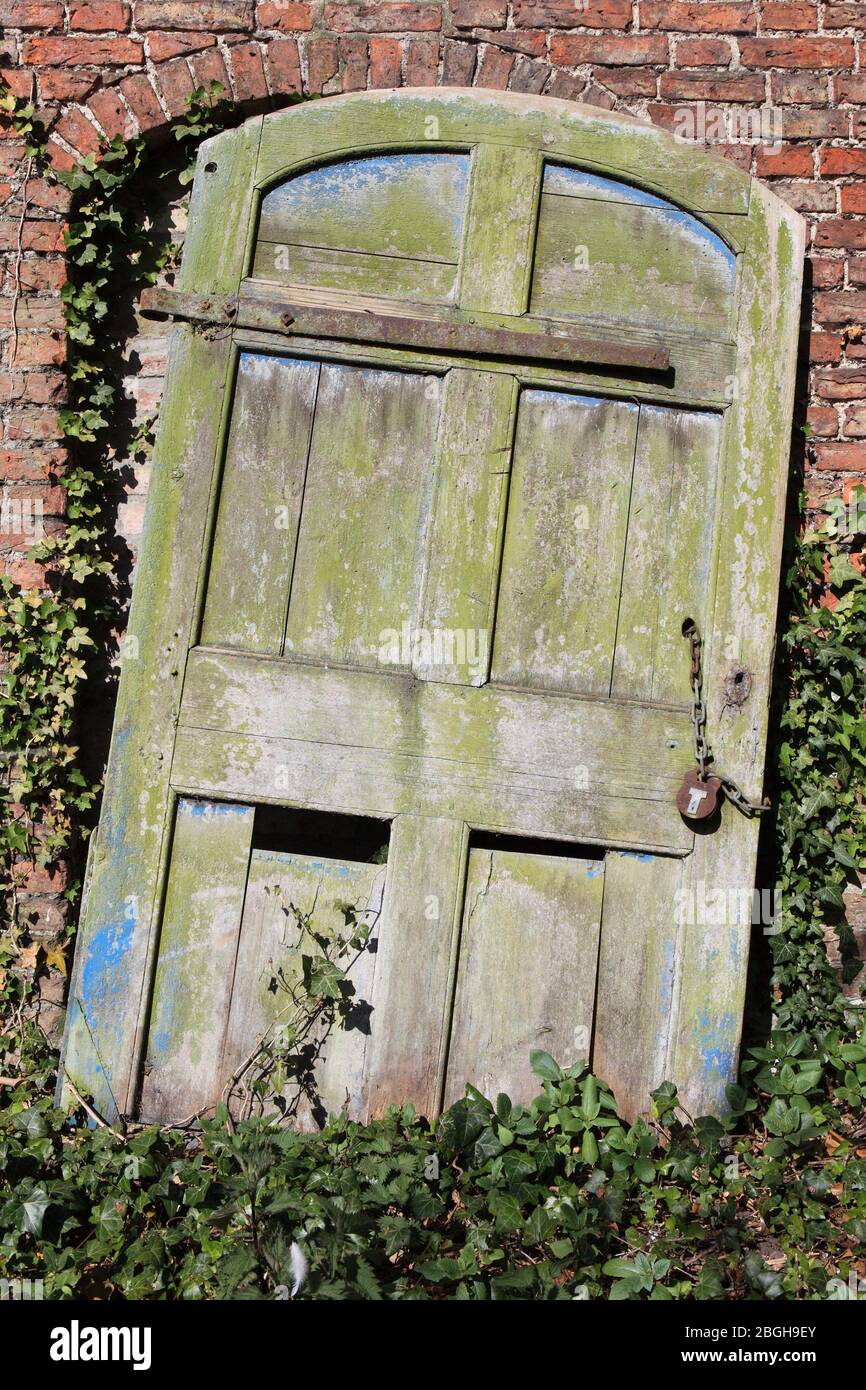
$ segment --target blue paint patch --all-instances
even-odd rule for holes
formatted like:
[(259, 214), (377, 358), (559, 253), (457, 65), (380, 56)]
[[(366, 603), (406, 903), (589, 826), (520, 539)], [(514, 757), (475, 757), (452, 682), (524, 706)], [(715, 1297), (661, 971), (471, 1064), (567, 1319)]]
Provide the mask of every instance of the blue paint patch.
[(193, 817), (207, 817), (244, 816), (248, 814), (249, 807), (231, 803), (181, 798), (178, 803), (178, 814)]
[(702, 1069), (705, 1080), (710, 1081), (720, 1080), (724, 1082), (735, 1081), (735, 1052), (736, 1020), (733, 1014), (727, 1012), (714, 1020), (704, 1011), (700, 1017), (699, 1023), (695, 1025), (694, 1033), (699, 1036), (699, 1044)]
[(599, 864), (588, 868), (586, 875), (588, 879), (593, 879), (604, 874), (604, 866), (603, 862)]
[(623, 851), (616, 851), (623, 857), (627, 857), (635, 859), (643, 863), (651, 863), (655, 861), (655, 856), (647, 852)]
[(732, 280), (737, 257), (720, 236), (692, 215), (661, 198), (630, 185), (566, 166), (548, 165), (545, 170), (544, 193), (565, 193), (574, 196), (599, 199), (657, 209), (666, 223), (700, 240), (707, 251), (713, 254), (726, 265)]

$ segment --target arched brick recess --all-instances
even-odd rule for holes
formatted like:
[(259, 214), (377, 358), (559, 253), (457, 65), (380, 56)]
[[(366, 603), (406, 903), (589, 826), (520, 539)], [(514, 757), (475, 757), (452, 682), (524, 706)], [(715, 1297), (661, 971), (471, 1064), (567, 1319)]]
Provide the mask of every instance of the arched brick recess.
[[(866, 78), (860, 67), (866, 30), (866, 5), (851, 3), (778, 3), (745, 0), (335, 0), (0, 0), (0, 71), (17, 94), (32, 95), (52, 126), (51, 155), (60, 168), (99, 150), (102, 135), (162, 139), (193, 87), (217, 79), (248, 112), (277, 107), (294, 93), (329, 95), (368, 88), (443, 84), (542, 93), (626, 111), (672, 128), (689, 111), (727, 158), (767, 180), (812, 223), (811, 283), (804, 307), (804, 337), (808, 339), (800, 398), (812, 429), (804, 463), (808, 496), (813, 506), (866, 478), (866, 347), (860, 326), (866, 317), (866, 149)], [(64, 445), (57, 426), (65, 389), (62, 309), (64, 189), (29, 175), (21, 147), (8, 124), (0, 130), (0, 255), (4, 264), (0, 299), (0, 484), (8, 494), (40, 499), (49, 528), (62, 525)], [(764, 106), (773, 109), (778, 149), (720, 136), (711, 119), (730, 123)], [(42, 584), (42, 572), (24, 557), (30, 541), (7, 531), (0, 535), (0, 569), (27, 586)], [(27, 883), (48, 921), (56, 921), (60, 880)], [(158, 395), (160, 364), (156, 347), (138, 388)]]

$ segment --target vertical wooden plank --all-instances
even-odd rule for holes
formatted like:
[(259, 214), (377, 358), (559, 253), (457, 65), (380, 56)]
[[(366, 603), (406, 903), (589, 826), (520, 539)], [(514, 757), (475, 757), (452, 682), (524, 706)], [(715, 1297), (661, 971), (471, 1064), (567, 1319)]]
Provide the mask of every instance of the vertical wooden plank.
[(469, 854), (457, 983), (447, 1069), (446, 1106), (461, 1098), (469, 1081), (493, 1099), (502, 1090), (515, 1102), (526, 1103), (539, 1091), (530, 1067), (530, 1051), (540, 1047), (566, 1067), (590, 1056), (604, 869), (604, 861), (474, 848)]
[(232, 420), (221, 486), (201, 637), (202, 644), (238, 647), (276, 656), (281, 652), (319, 372), (317, 363), (243, 352), (240, 360), (232, 409)]
[(669, 1033), (672, 1027), (680, 934), (678, 922), (683, 861), (677, 858), (611, 851), (606, 855), (604, 897), (599, 958), (595, 1029), (592, 1056), (593, 1070), (614, 1090), (620, 1114), (630, 1121), (650, 1107), (650, 1091), (667, 1078)]
[(492, 679), (505, 683), (599, 695), (609, 694), (638, 416), (638, 407), (623, 402), (534, 390), (523, 393), (519, 405), (492, 663)]
[(414, 1103), (418, 1113), (433, 1118), (438, 1112), (444, 1072), (448, 1019), (458, 923), (462, 899), (468, 831), (461, 820), (404, 814), (393, 820), (373, 994), (372, 1030), (367, 1056), (365, 1119), (381, 1114), (390, 1104)]
[(148, 1121), (178, 1120), (216, 1102), (221, 1052), (231, 993), (249, 862), (254, 813), (253, 807), (181, 798), (178, 802), (153, 992), (141, 1104), (141, 1116)]
[[(704, 666), (709, 738), (718, 763), (753, 797), (762, 791), (796, 367), (800, 297), (806, 229), (804, 219), (753, 180), (740, 302), (739, 352), (732, 406), (726, 415), (721, 480), (717, 573), (706, 638)], [(751, 930), (750, 914), (737, 908), (754, 887), (759, 823), (728, 806), (722, 808), (722, 826), (715, 835), (697, 836), (684, 887), (698, 898), (728, 903), (727, 910), (699, 913), (684, 935), (680, 992), (669, 1073), (680, 1086), (691, 1114), (724, 1112), (726, 1083), (736, 1079)], [(752, 680), (750, 696), (742, 705), (731, 707), (725, 689), (725, 677), (735, 670), (748, 670)]]
[(128, 1113), (135, 1081), (162, 889), (166, 840), (173, 803), (169, 780), (183, 675), (195, 617), (195, 592), (206, 552), (207, 524), (223, 419), (224, 391), (233, 352), (230, 340), (208, 340), (181, 325), (173, 333), (142, 546), (125, 644), (131, 655), (123, 661), (97, 843), (93, 853), (86, 917), (79, 934), (61, 1067), (106, 1117)]
[(200, 145), (197, 153), (195, 178), (191, 195), (188, 224), (178, 282), (180, 291), (204, 294), (235, 294), (244, 273), (257, 201), (254, 176), (260, 145), (263, 117), (249, 119), (235, 130), (211, 138)]
[(313, 1068), (317, 1097), (312, 1100), (290, 1084), (283, 1093), (297, 1128), (316, 1129), (328, 1114), (345, 1110), (353, 1118), (359, 1118), (366, 1049), (371, 1023), (373, 981), (376, 963), (376, 940), (387, 866), (298, 854), (253, 850), (251, 861), (221, 1076), (223, 1085), (249, 1058), (259, 1040), (290, 1024), (297, 1013), (289, 992), (302, 978), (302, 954), (312, 954), (318, 949), (307, 935), (302, 940), (296, 913), (309, 916), (316, 933), (333, 940), (348, 935), (345, 907), (354, 907), (357, 921), (371, 928), (371, 947), (340, 962), (341, 968), (349, 968), (344, 1011), (328, 1033), (316, 1023), (298, 1043), (315, 1051)]
[(715, 505), (722, 417), (708, 413), (641, 405), (611, 688), (614, 697), (681, 703), (688, 698), (681, 628), (685, 616), (695, 618), (703, 632), (713, 574)]
[(541, 157), (537, 151), (511, 145), (479, 144), (473, 153), (470, 200), (461, 258), (458, 303), (462, 309), (517, 314), (526, 312), (535, 230), (535, 216), (541, 185)]
[(425, 638), (414, 654), (413, 669), (420, 678), (479, 685), (488, 679), (497, 583), (517, 391), (515, 379), (505, 374), (483, 373), (454, 368), (446, 377), (436, 463), (437, 478), (420, 621)]
[(441, 388), (440, 378), (416, 373), (335, 365), (322, 365), (288, 616), (286, 654), (370, 666), (378, 665), (383, 647), (389, 664), (402, 664), (387, 634), (393, 633), (398, 644), (404, 621), (414, 626), (417, 616)]

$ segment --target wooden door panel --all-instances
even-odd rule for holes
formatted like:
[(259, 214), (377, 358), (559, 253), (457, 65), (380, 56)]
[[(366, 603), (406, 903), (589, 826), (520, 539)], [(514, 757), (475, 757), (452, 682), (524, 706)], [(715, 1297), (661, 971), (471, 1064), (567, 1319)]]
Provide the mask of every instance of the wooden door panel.
[(539, 217), (530, 312), (556, 316), (579, 315), (621, 324), (638, 321), (642, 326), (721, 339), (728, 337), (733, 328), (735, 257), (723, 240), (695, 217), (649, 193), (584, 171), (548, 165), (545, 172)]
[(417, 621), (441, 391), (441, 378), (424, 374), (330, 364), (321, 367), (284, 646), (289, 656), (369, 666), (378, 666), (385, 632)]
[(456, 990), (447, 1067), (446, 1106), (462, 1097), (468, 1081), (493, 1098), (501, 1090), (517, 1103), (528, 1103), (538, 1091), (537, 1079), (530, 1070), (530, 1050), (542, 1048), (566, 1067), (588, 1057), (592, 1031), (599, 934), (602, 915), (604, 861), (479, 848), (470, 850), (464, 902)]
[(339, 671), (200, 650), (191, 654), (172, 777), (177, 788), (261, 799), (385, 816), (416, 810), (427, 816), (459, 816), (472, 825), (517, 833), (686, 852), (694, 838), (676, 811), (675, 796), (689, 752), (687, 712), (486, 686), (479, 689), (402, 678), (384, 673)]
[(469, 158), (465, 154), (430, 151), (381, 155), (337, 162), (306, 172), (279, 185), (263, 198), (253, 272), (259, 279), (445, 304), (454, 300), (466, 195)]
[(170, 866), (150, 1016), (140, 1114), (152, 1120), (180, 1119), (216, 1102), (221, 1080), (221, 1046), (231, 994), (253, 827), (253, 807), (182, 798), (177, 805)]
[(202, 640), (210, 644), (236, 647), (276, 655), (281, 652), (320, 367), (318, 363), (262, 354), (242, 353), (239, 362), (202, 626)]
[(345, 956), (338, 964), (349, 971), (345, 991), (332, 1026), (326, 1028), (319, 1019), (299, 1028), (296, 1050), (306, 1058), (314, 1090), (290, 1082), (281, 1093), (280, 1112), (289, 1114), (297, 1128), (319, 1128), (327, 1114), (345, 1110), (355, 1119), (361, 1111), (365, 1057), (370, 1029), (373, 981), (377, 958), (375, 949), (386, 866), (254, 849), (251, 856), (221, 1072), (221, 1082), (238, 1077), (232, 1108), (244, 1115), (252, 1083), (261, 1073), (254, 1060), (250, 1062), (260, 1040), (279, 1043), (279, 1033), (298, 1026), (300, 990), (303, 972), (301, 956), (319, 954), (319, 946), (301, 930), (298, 917), (308, 920), (318, 934), (330, 939), (347, 936), (347, 909), (352, 908), (356, 920), (370, 929), (372, 947)]
[(626, 402), (535, 390), (523, 392), (519, 404), (493, 653), (492, 679), (498, 682), (591, 695), (609, 694), (639, 409)]
[(721, 434), (721, 416), (702, 412), (677, 410), (641, 405), (625, 555), (621, 582), (611, 694), (615, 697), (678, 703), (686, 696), (688, 685), (683, 659), (682, 621), (691, 616), (704, 632), (714, 578), (714, 533)]
[(649, 1093), (669, 1077), (672, 1023), (676, 1012), (681, 938), (679, 893), (684, 881), (684, 860), (643, 854), (609, 852), (605, 859), (604, 915), (601, 934), (592, 1065), (613, 1089), (623, 1114), (635, 1114), (647, 1108)]

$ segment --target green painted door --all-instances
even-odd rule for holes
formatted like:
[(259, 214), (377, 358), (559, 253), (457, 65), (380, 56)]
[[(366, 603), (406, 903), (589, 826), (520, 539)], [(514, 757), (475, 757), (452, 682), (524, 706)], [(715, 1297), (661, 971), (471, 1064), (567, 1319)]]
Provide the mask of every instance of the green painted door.
[[(178, 292), (158, 301), (177, 317), (131, 624), (139, 659), (125, 666), (73, 988), (63, 1065), (105, 1111), (176, 1120), (215, 1105), (231, 1078), (247, 1077), (261, 1039), (283, 1027), (305, 949), (301, 922), (333, 935), (350, 914), (371, 928), (341, 1007), (344, 1027), (308, 1036), (311, 1078), (286, 1080), (284, 1102), (301, 1125), (344, 1107), (360, 1117), (405, 1100), (431, 1116), (472, 1083), (525, 1101), (534, 1092), (528, 1054), (541, 1047), (566, 1065), (588, 1058), (632, 1115), (664, 1077), (677, 1081), (692, 1109), (720, 1109), (737, 1061), (758, 827), (727, 804), (700, 835), (676, 811), (676, 789), (693, 762), (688, 653), (680, 628), (689, 616), (704, 632), (709, 735), (720, 764), (757, 796), (762, 780), (803, 243), (802, 220), (734, 167), (632, 121), (549, 99), (459, 91), (359, 94), (260, 118), (202, 147)], [(726, 694), (737, 670), (752, 680), (744, 703)]]

